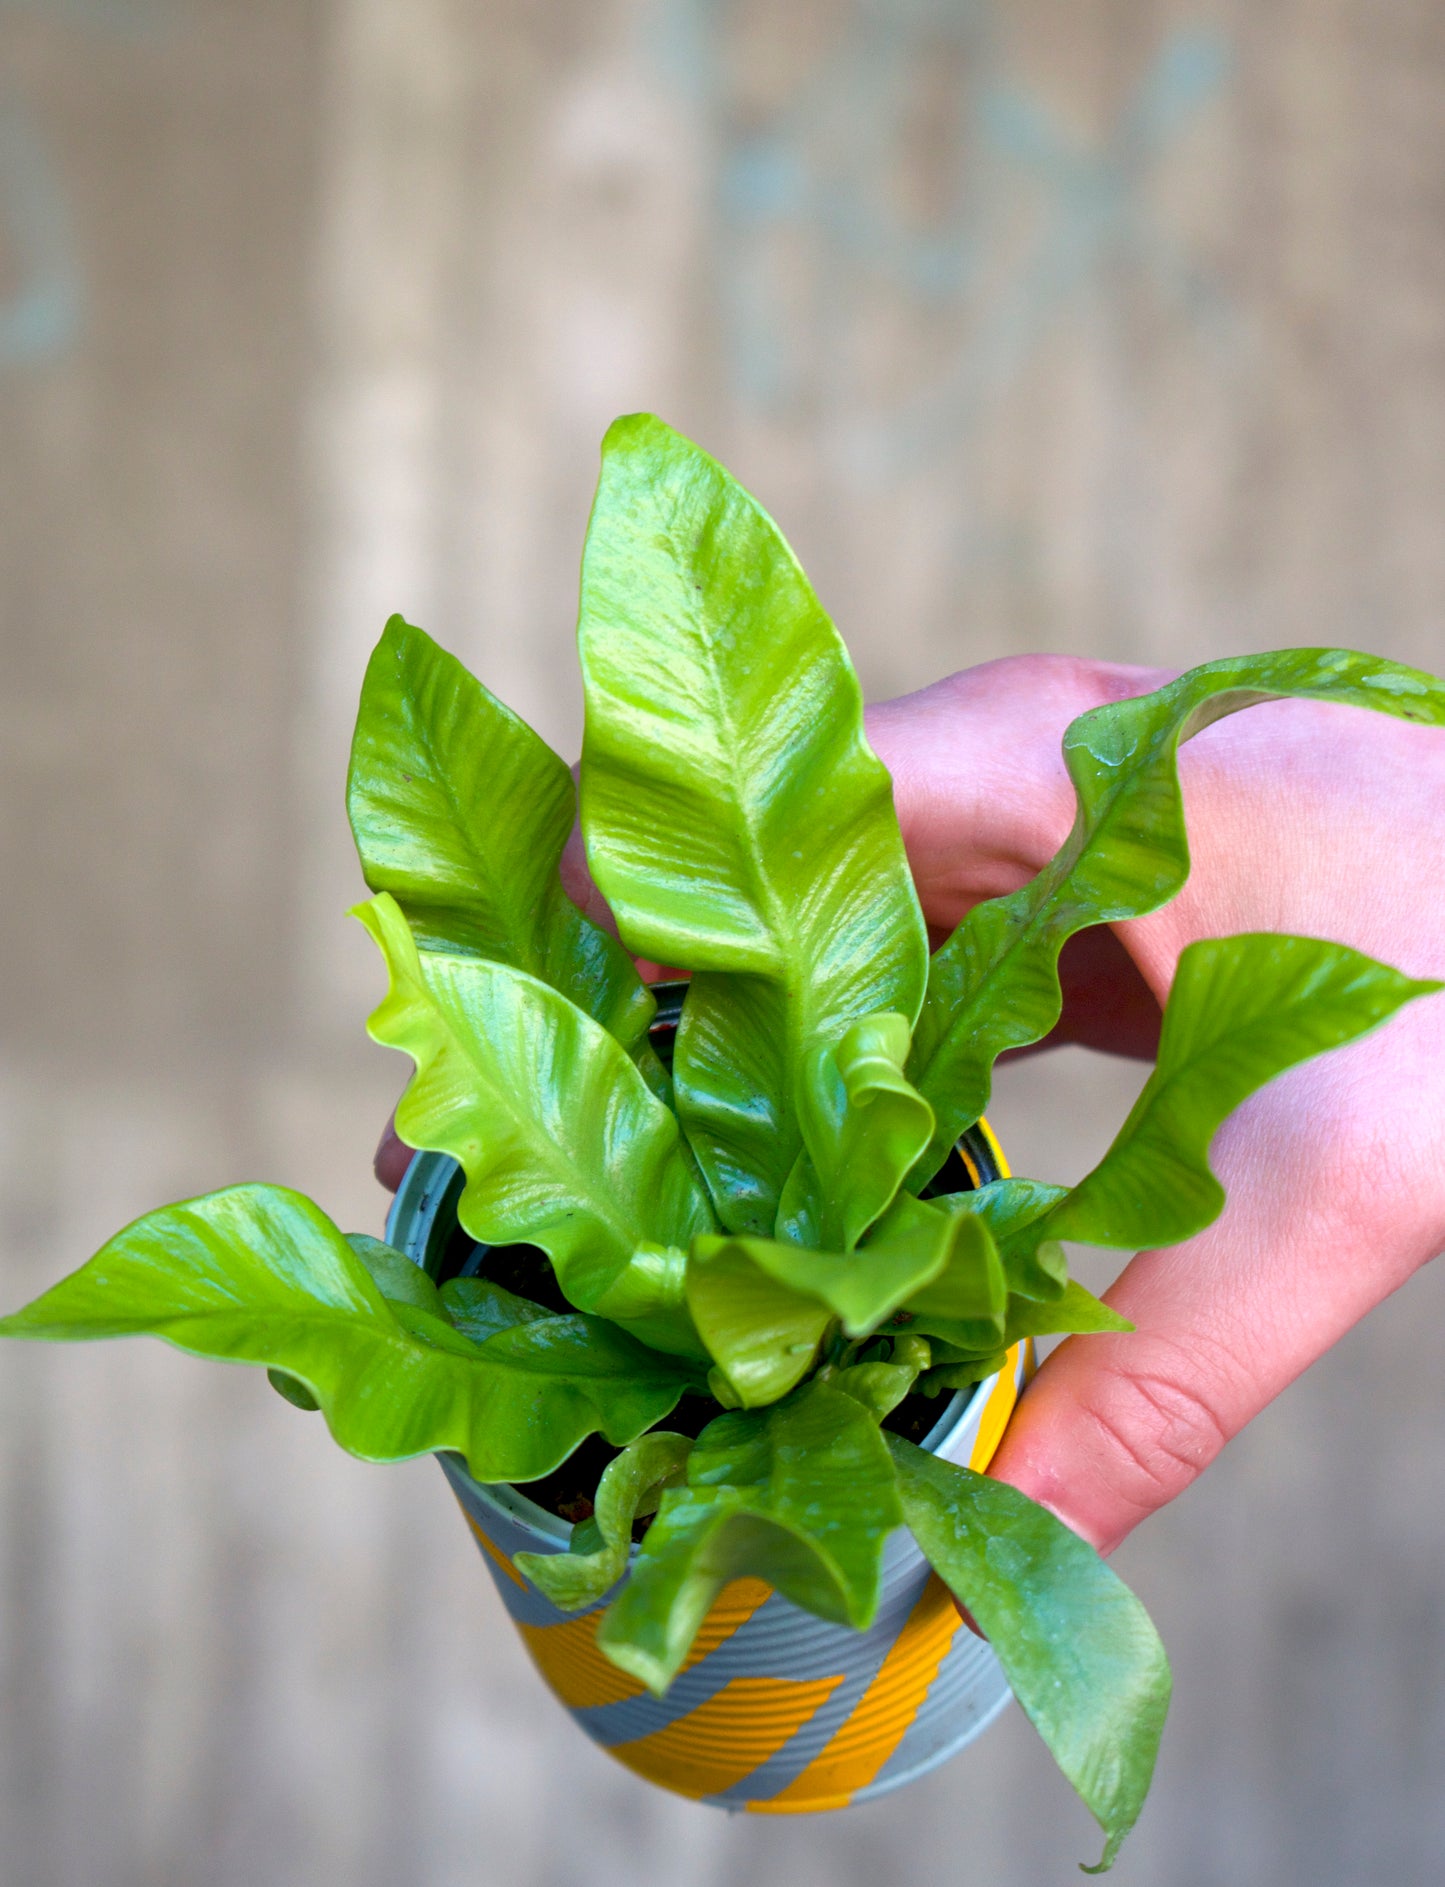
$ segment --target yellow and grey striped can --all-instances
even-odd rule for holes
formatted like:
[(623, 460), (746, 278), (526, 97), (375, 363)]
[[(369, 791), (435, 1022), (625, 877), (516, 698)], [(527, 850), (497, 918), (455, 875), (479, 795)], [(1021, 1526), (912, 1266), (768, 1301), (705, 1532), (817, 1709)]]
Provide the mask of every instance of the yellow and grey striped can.
[[(512, 1487), (477, 1483), (454, 1454), (439, 1457), (502, 1598), (542, 1676), (582, 1729), (626, 1767), (677, 1794), (728, 1808), (763, 1813), (802, 1813), (842, 1807), (895, 1788), (931, 1770), (976, 1737), (1008, 1702), (1010, 1690), (992, 1650), (963, 1626), (949, 1594), (901, 1528), (886, 1547), (880, 1610), (865, 1632), (829, 1623), (795, 1607), (755, 1579), (736, 1579), (720, 1594), (680, 1675), (661, 1699), (603, 1657), (595, 1638), (606, 1600), (581, 1613), (559, 1612), (515, 1569), (516, 1552), (566, 1551), (572, 1528)], [(421, 1153), (413, 1161), (388, 1219), (388, 1239), (435, 1276), (446, 1274), (460, 1234), (454, 1217), (462, 1176), (445, 1156)], [(983, 1469), (995, 1450), (1033, 1364), (1030, 1344), (1012, 1350), (1005, 1370), (949, 1402), (923, 1445), (943, 1457)], [(981, 1126), (959, 1148), (974, 1185), (1006, 1171), (992, 1136)]]

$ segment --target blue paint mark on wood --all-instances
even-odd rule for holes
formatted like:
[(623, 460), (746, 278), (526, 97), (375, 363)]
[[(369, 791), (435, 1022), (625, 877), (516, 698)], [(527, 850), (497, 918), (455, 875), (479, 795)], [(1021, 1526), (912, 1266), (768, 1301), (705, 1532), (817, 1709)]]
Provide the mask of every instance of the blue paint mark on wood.
[(46, 146), (24, 108), (16, 100), (0, 100), (0, 235), (18, 285), (8, 299), (0, 302), (0, 367), (32, 363), (60, 354), (74, 341), (81, 324), (80, 267), (64, 195)]
[[(1227, 299), (1150, 207), (1148, 186), (1161, 160), (1225, 86), (1232, 65), (1228, 43), (1212, 31), (1185, 28), (1168, 35), (1101, 142), (1091, 147), (1058, 123), (1047, 102), (1011, 75), (995, 8), (978, 0), (857, 0), (814, 65), (764, 114), (728, 78), (738, 24), (734, 0), (661, 0), (648, 24), (647, 43), (703, 113), (716, 154), (714, 209), (730, 374), (744, 401), (772, 412), (812, 399), (858, 413), (854, 318), (865, 299), (883, 292), (945, 323), (954, 340), (943, 370), (921, 391), (876, 402), (851, 424), (842, 449), (864, 479), (894, 476), (965, 438), (1012, 386), (1062, 317), (1116, 268), (1140, 277), (1187, 325), (1218, 336), (1230, 326)], [(899, 208), (899, 171), (920, 86), (942, 70), (953, 76), (945, 175), (931, 217)], [(1033, 234), (1018, 244), (1021, 217)]]
[[(37, 364), (64, 354), (81, 332), (84, 300), (84, 269), (59, 170), (47, 142), (20, 98), (0, 95), (0, 249), (16, 288), (0, 304), (0, 369)], [(0, 0), (0, 14), (31, 14), (58, 25), (98, 29), (112, 36), (143, 34), (173, 18), (172, 0)]]

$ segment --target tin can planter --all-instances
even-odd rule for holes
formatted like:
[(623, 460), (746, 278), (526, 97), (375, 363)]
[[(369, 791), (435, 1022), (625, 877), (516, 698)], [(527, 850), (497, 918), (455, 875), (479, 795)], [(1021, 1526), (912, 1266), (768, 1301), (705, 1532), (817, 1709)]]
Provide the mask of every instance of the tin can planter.
[[(886, 1547), (880, 1608), (872, 1627), (862, 1632), (821, 1620), (787, 1602), (756, 1579), (736, 1579), (718, 1597), (679, 1676), (661, 1699), (608, 1661), (596, 1645), (596, 1630), (611, 1595), (578, 1614), (559, 1611), (515, 1569), (517, 1552), (566, 1552), (571, 1526), (512, 1486), (478, 1484), (454, 1455), (439, 1458), (508, 1611), (542, 1676), (582, 1729), (626, 1767), (675, 1793), (724, 1807), (762, 1813), (803, 1813), (837, 1808), (881, 1794), (928, 1772), (978, 1736), (1009, 1701), (1009, 1686), (991, 1649), (964, 1627), (946, 1589), (902, 1528)], [(486, 1250), (467, 1237), (455, 1217), (464, 1177), (449, 1156), (422, 1152), (412, 1160), (388, 1218), (387, 1240), (438, 1280), (477, 1269)], [(1034, 1363), (1030, 1344), (1013, 1349), (1006, 1369), (946, 1403), (921, 1446), (981, 1470), (991, 1458)], [(1002, 1156), (984, 1123), (962, 1140), (944, 1189), (954, 1190), (1007, 1175)], [(685, 989), (661, 989), (653, 1041), (667, 1060)]]

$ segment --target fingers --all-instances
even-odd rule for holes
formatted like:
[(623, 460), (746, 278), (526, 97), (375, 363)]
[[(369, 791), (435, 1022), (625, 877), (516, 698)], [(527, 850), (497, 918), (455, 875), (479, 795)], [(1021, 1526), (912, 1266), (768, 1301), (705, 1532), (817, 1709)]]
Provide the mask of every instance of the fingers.
[(569, 897), (593, 922), (613, 936), (617, 935), (616, 922), (609, 907), (592, 879), (588, 865), (581, 826), (579, 820), (574, 824), (563, 852), (559, 867), (564, 889)]
[(1022, 1402), (989, 1471), (1039, 1501), (1106, 1553), (1141, 1521), (1181, 1493), (1260, 1409), (1445, 1243), (1445, 1189), (1439, 1153), (1394, 1095), (1419, 1091), (1400, 1082), (1403, 1036), (1417, 1049), (1443, 1033), (1423, 1003), (1376, 1036), (1283, 1078), (1234, 1117), (1216, 1140), (1214, 1162), (1231, 1200), (1217, 1224), (1182, 1246), (1138, 1255), (1106, 1297), (1137, 1325), (1134, 1333), (1070, 1339), (1048, 1358)]
[[(962, 672), (923, 691), (868, 710), (869, 741), (893, 776), (895, 802), (919, 893), (936, 944), (979, 902), (1016, 890), (1044, 866), (1067, 837), (1076, 805), (1060, 748), (1067, 724), (1090, 708), (1146, 691), (1161, 682), (1164, 672), (1057, 656), (1012, 657)], [(1065, 1011), (1058, 1027), (1042, 1046), (1072, 1041), (1126, 1056), (1150, 1059), (1158, 1046), (1159, 1004), (1115, 934), (1103, 928), (1081, 933), (1067, 943), (1059, 964)]]
[(396, 1193), (413, 1156), (413, 1150), (400, 1140), (396, 1132), (394, 1112), (384, 1130), (374, 1155), (373, 1166), (376, 1179), (388, 1192)]
[(969, 669), (910, 696), (876, 706), (867, 713), (868, 740), (893, 776), (895, 803), (925, 915), (932, 926), (950, 932), (975, 903), (1016, 890), (1046, 864), (1070, 831), (1075, 800), (1061, 754), (1061, 738), (1070, 721), (1090, 708), (1146, 691), (1160, 681), (1163, 672), (1048, 655), (1008, 658)]
[[(615, 917), (590, 875), (580, 822), (574, 824), (563, 852), (559, 868), (564, 890), (587, 917), (613, 937), (619, 935)], [(641, 979), (647, 983), (684, 976), (688, 973), (638, 957), (633, 958)]]
[(1059, 957), (1059, 974), (1063, 1005), (1060, 1023), (1037, 1047), (1073, 1043), (1111, 1054), (1152, 1062), (1157, 1054), (1162, 1013), (1159, 1002), (1115, 932), (1105, 925), (1079, 932), (1067, 941)]

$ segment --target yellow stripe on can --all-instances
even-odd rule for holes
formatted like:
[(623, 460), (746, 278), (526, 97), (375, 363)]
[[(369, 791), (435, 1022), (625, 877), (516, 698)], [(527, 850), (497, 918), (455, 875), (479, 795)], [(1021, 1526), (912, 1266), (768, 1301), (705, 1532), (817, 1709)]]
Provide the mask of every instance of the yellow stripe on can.
[[(647, 1687), (607, 1659), (595, 1642), (603, 1611), (597, 1610), (578, 1617), (565, 1617), (556, 1624), (534, 1625), (518, 1620), (518, 1629), (537, 1667), (560, 1700), (570, 1709), (596, 1709), (643, 1696)], [(771, 1594), (771, 1588), (757, 1579), (738, 1579), (725, 1588), (705, 1620), (681, 1670), (692, 1670), (746, 1623)], [(488, 1543), (487, 1550), (505, 1570), (514, 1570)]]
[(807, 1813), (847, 1806), (859, 1790), (872, 1783), (911, 1727), (962, 1624), (949, 1592), (936, 1577), (932, 1577), (877, 1675), (848, 1721), (824, 1750), (779, 1795), (747, 1804), (751, 1811), (765, 1813)]
[(598, 1708), (643, 1696), (646, 1686), (606, 1658), (595, 1642), (603, 1613), (595, 1612), (552, 1625), (534, 1626), (519, 1622), (517, 1627), (537, 1668), (562, 1703), (572, 1710)]
[(680, 1720), (638, 1740), (611, 1746), (610, 1753), (629, 1769), (692, 1800), (720, 1794), (737, 1785), (785, 1746), (844, 1680), (842, 1673), (821, 1680), (805, 1681), (766, 1677), (734, 1677), (721, 1691)]

